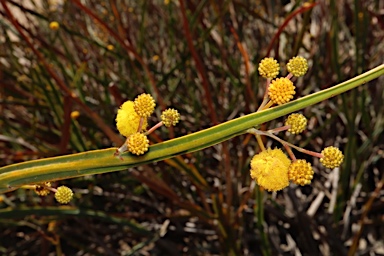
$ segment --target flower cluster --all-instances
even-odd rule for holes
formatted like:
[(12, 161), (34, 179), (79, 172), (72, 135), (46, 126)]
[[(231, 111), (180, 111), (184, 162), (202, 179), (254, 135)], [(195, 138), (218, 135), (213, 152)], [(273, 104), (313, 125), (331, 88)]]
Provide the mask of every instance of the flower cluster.
[(44, 182), (44, 183), (33, 185), (24, 186), (24, 188), (33, 189), (37, 195), (44, 197), (49, 195), (52, 191), (54, 194), (55, 199), (61, 204), (68, 204), (72, 199), (74, 194), (73, 193), (71, 189), (65, 186), (61, 186), (57, 188), (53, 188), (50, 182)]
[(151, 95), (143, 93), (137, 97), (134, 101), (127, 101), (122, 104), (117, 113), (116, 120), (116, 125), (119, 132), (127, 138), (124, 144), (116, 151), (115, 155), (118, 156), (127, 151), (135, 155), (141, 155), (145, 153), (149, 150), (149, 141), (147, 136), (156, 129), (163, 125), (167, 127), (174, 126), (179, 122), (180, 116), (177, 110), (170, 108), (162, 112), (161, 117), (162, 121), (157, 124), (148, 130), (148, 117), (152, 115), (155, 110), (155, 101)]
[[(278, 191), (288, 186), (290, 182), (302, 186), (310, 184), (314, 176), (314, 171), (310, 163), (303, 159), (297, 159), (291, 149), (293, 148), (303, 153), (320, 158), (320, 162), (327, 168), (335, 168), (340, 166), (343, 161), (343, 153), (337, 148), (332, 146), (326, 148), (320, 153), (311, 151), (298, 147), (283, 140), (274, 134), (285, 130), (293, 134), (298, 134), (303, 132), (307, 126), (307, 120), (304, 115), (297, 113), (292, 113), (286, 120), (283, 126), (271, 130), (265, 131), (258, 130), (254, 128), (248, 130), (248, 132), (255, 135), (262, 151), (253, 157), (250, 164), (250, 176), (256, 181), (258, 185), (269, 191)], [(298, 56), (291, 59), (287, 64), (287, 69), (289, 73), (286, 77), (276, 78), (279, 71), (279, 63), (272, 58), (266, 58), (261, 61), (258, 68), (260, 76), (267, 78), (266, 89), (264, 100), (258, 110), (263, 110), (269, 108), (274, 105), (282, 105), (292, 100), (295, 94), (295, 87), (292, 81), (292, 77), (299, 77), (304, 75), (308, 69), (308, 64), (305, 58)], [(280, 148), (272, 149), (264, 149), (263, 141), (259, 136), (268, 136), (280, 142), (288, 152), (289, 159)]]

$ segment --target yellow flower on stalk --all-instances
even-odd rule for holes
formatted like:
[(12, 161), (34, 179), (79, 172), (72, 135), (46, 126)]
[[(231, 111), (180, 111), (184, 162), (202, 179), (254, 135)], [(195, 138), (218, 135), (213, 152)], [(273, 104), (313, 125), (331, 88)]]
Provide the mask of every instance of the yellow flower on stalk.
[(65, 186), (61, 186), (59, 187), (58, 187), (56, 192), (55, 194), (55, 198), (58, 202), (62, 204), (66, 204), (70, 202), (73, 197), (73, 193), (71, 189)]
[(274, 78), (279, 74), (280, 67), (278, 62), (273, 58), (269, 57), (270, 58), (265, 58), (262, 60), (261, 61), (258, 68), (259, 73), (262, 77), (267, 78), (273, 79)]
[(148, 151), (149, 143), (149, 141), (145, 135), (141, 133), (135, 133), (129, 137), (127, 141), (128, 151), (132, 153), (132, 154), (139, 155), (143, 154)]
[(54, 21), (51, 21), (49, 25), (50, 29), (55, 31), (59, 29), (60, 25), (58, 22)]
[(295, 94), (295, 87), (292, 82), (292, 81), (287, 78), (282, 77), (284, 78), (278, 78), (272, 81), (269, 87), (269, 91), (268, 93), (269, 97), (274, 104), (282, 105), (283, 104), (288, 102), (292, 99)]
[(154, 112), (155, 105), (156, 105), (154, 100), (152, 96), (149, 94), (145, 94), (143, 93), (136, 98), (134, 102), (134, 108), (137, 114), (141, 117), (147, 118), (148, 117)]
[(311, 164), (302, 159), (300, 159), (290, 164), (288, 171), (288, 178), (294, 183), (302, 186), (310, 184), (312, 179), (313, 179), (314, 172), (311, 166)]
[(290, 159), (285, 155), (281, 149), (270, 149), (270, 148), (254, 156), (251, 161), (251, 167), (250, 174), (253, 179), (255, 179), (258, 185), (269, 191), (277, 191), (283, 189), (289, 185), (288, 173), (288, 169), (291, 163)]
[(307, 120), (304, 115), (298, 113), (294, 113), (294, 114), (289, 115), (285, 122), (285, 125), (290, 125), (291, 127), (287, 130), (291, 133), (294, 134), (298, 134), (302, 132), (306, 129), (307, 124)]
[(300, 56), (295, 57), (291, 58), (287, 64), (287, 68), (290, 73), (297, 77), (303, 76), (307, 71), (308, 69), (308, 64), (306, 59)]
[(180, 116), (180, 115), (177, 110), (170, 108), (171, 109), (167, 109), (161, 113), (161, 119), (163, 123), (166, 127), (174, 126), (179, 122)]
[(324, 156), (321, 158), (320, 157), (320, 162), (326, 167), (332, 169), (340, 166), (343, 161), (344, 157), (342, 152), (337, 148), (332, 146), (326, 148), (320, 153)]
[[(134, 108), (134, 102), (132, 101), (125, 101), (120, 107), (117, 114), (116, 119), (116, 124), (117, 128), (122, 135), (126, 137), (128, 137), (138, 131), (140, 121), (140, 117), (136, 112)], [(145, 118), (143, 122), (142, 128), (144, 131), (147, 127), (147, 121)]]

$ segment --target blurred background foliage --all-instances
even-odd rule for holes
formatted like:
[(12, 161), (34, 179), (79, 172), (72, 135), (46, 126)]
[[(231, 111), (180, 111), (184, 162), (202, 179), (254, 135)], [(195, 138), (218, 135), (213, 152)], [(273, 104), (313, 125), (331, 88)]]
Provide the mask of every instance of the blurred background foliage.
[[(353, 77), (384, 62), (384, 1), (288, 1), (244, 1), (234, 0), (208, 1), (158, 0), (154, 1), (36, 0), (1, 0), (0, 15), (0, 166), (29, 160), (97, 149), (120, 146), (124, 140), (117, 132), (114, 121), (117, 109), (126, 100), (131, 100), (143, 92), (151, 93), (157, 101), (157, 110), (150, 122), (153, 126), (166, 106), (178, 109), (182, 116), (182, 122), (173, 129), (159, 129), (150, 137), (153, 143), (204, 129), (256, 110), (264, 92), (265, 80), (258, 77), (257, 63), (266, 56), (272, 56), (281, 62), (281, 75), (288, 74), (284, 64), (293, 56), (300, 55), (308, 59), (310, 66), (309, 73), (296, 81), (298, 95), (306, 95)], [(350, 92), (302, 111), (309, 120), (309, 129), (299, 136), (280, 135), (299, 146), (319, 152), (326, 146), (336, 145), (345, 152), (345, 160), (342, 168), (331, 171), (320, 167), (318, 160), (297, 153), (297, 158), (305, 158), (314, 164), (315, 176), (312, 185), (301, 187), (293, 186), (275, 194), (267, 193), (258, 187), (249, 177), (249, 159), (259, 150), (252, 136), (241, 136), (202, 151), (120, 172), (85, 177), (59, 182), (74, 189), (75, 198), (69, 206), (59, 206), (51, 196), (40, 198), (31, 191), (21, 189), (0, 196), (0, 253), (4, 255), (383, 255), (383, 165), (384, 94), (382, 77)], [(284, 118), (266, 124), (265, 128), (272, 128), (282, 124)], [(49, 27), (52, 20), (60, 23), (57, 31)], [(267, 139), (267, 145), (273, 147), (281, 145)]]

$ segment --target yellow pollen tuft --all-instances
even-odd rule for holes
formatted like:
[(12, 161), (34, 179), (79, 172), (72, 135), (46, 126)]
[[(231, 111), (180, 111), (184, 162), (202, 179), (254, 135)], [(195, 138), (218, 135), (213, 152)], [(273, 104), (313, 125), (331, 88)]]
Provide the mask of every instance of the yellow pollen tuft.
[[(116, 118), (116, 124), (117, 128), (122, 135), (126, 137), (128, 137), (138, 131), (140, 121), (140, 117), (136, 112), (134, 108), (134, 102), (132, 101), (126, 101), (126, 102), (122, 104), (118, 111)], [(144, 131), (147, 127), (147, 121), (145, 118), (143, 122), (142, 128)]]
[(289, 132), (293, 134), (298, 134), (302, 132), (306, 129), (307, 124), (307, 120), (304, 115), (298, 113), (294, 113), (294, 114), (289, 115), (285, 122), (285, 125), (289, 125), (292, 127), (288, 129)]
[(154, 100), (152, 96), (149, 94), (141, 94), (135, 99), (134, 104), (134, 108), (137, 114), (141, 117), (146, 118), (150, 116), (154, 111), (155, 105), (156, 105)]
[(303, 76), (307, 71), (308, 69), (308, 64), (306, 59), (300, 56), (295, 57), (291, 58), (287, 64), (287, 68), (290, 73), (297, 77)]
[(274, 80), (273, 80), (270, 85), (268, 94), (273, 103), (280, 105), (281, 105), (288, 102), (292, 99), (295, 94), (295, 87), (291, 81), (287, 78), (278, 78)]
[(71, 189), (65, 186), (61, 186), (57, 188), (57, 192), (55, 194), (55, 198), (58, 202), (62, 204), (66, 204), (70, 202), (73, 197), (73, 193)]
[(129, 137), (127, 143), (128, 147), (128, 151), (132, 153), (132, 154), (139, 155), (143, 154), (148, 151), (149, 143), (149, 141), (145, 135), (140, 133), (135, 133)]
[(288, 173), (288, 169), (291, 162), (289, 158), (283, 153), (281, 149), (270, 149), (270, 148), (254, 156), (251, 161), (251, 166), (250, 175), (260, 186), (269, 191), (277, 191), (283, 189), (289, 185)]
[(337, 148), (332, 146), (326, 148), (320, 153), (325, 157), (320, 158), (320, 162), (326, 167), (332, 169), (340, 166), (343, 161), (344, 157), (342, 152)]
[(161, 119), (163, 123), (166, 127), (170, 127), (171, 125), (175, 126), (179, 121), (180, 117), (180, 115), (177, 110), (171, 108), (166, 110), (161, 114)]
[(312, 179), (313, 179), (314, 172), (312, 168), (310, 163), (306, 162), (306, 160), (304, 160), (300, 159), (290, 164), (288, 171), (288, 178), (294, 183), (302, 186), (310, 184)]
[(265, 58), (260, 62), (258, 70), (260, 75), (265, 78), (268, 78), (272, 79), (276, 77), (279, 73), (280, 67), (278, 62), (273, 58), (269, 57), (270, 58)]

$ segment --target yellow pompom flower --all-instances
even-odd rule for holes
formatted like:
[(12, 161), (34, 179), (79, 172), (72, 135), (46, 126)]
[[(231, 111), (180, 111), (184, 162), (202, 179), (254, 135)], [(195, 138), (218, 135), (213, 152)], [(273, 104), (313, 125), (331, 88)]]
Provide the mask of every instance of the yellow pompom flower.
[(272, 79), (276, 77), (279, 73), (280, 68), (279, 64), (274, 58), (270, 57), (268, 58), (264, 58), (259, 64), (258, 70), (260, 75), (265, 78), (269, 78)]
[(35, 185), (35, 189), (34, 190), (37, 195), (42, 196), (47, 196), (50, 192), (50, 190), (46, 187), (51, 187), (51, 183), (50, 182), (46, 182), (43, 184), (39, 185)]
[(294, 113), (294, 114), (289, 115), (285, 122), (285, 125), (289, 125), (292, 127), (288, 129), (289, 132), (293, 134), (298, 134), (302, 132), (306, 129), (307, 124), (307, 120), (304, 115), (298, 113)]
[(305, 160), (300, 159), (290, 164), (288, 171), (288, 178), (294, 183), (302, 186), (310, 184), (314, 174), (313, 168), (312, 168), (310, 163), (306, 162), (306, 160)]
[(58, 22), (54, 21), (50, 22), (49, 26), (51, 30), (58, 30), (60, 26)]
[[(140, 117), (136, 112), (134, 108), (134, 102), (132, 101), (126, 101), (126, 102), (122, 104), (118, 111), (116, 119), (116, 124), (117, 128), (122, 135), (126, 137), (128, 137), (138, 131), (140, 121)], [(147, 121), (145, 118), (142, 127), (144, 131), (147, 127)]]
[(251, 161), (251, 167), (250, 174), (253, 179), (255, 179), (258, 185), (269, 191), (277, 191), (283, 189), (289, 185), (288, 173), (288, 169), (291, 162), (289, 158), (283, 153), (281, 149), (270, 149), (270, 148), (254, 156)]
[(149, 141), (145, 135), (141, 133), (135, 133), (129, 137), (127, 141), (128, 151), (132, 153), (132, 154), (139, 155), (143, 154), (148, 151), (149, 143)]
[(180, 115), (177, 110), (170, 108), (171, 109), (167, 109), (161, 113), (161, 119), (163, 123), (166, 127), (170, 127), (171, 125), (175, 126), (179, 121), (180, 117)]
[(326, 167), (332, 169), (340, 166), (343, 161), (344, 157), (342, 152), (337, 148), (332, 146), (331, 146), (322, 150), (321, 154), (324, 156), (321, 159), (320, 157), (320, 162)]
[(146, 118), (150, 116), (154, 111), (155, 106), (155, 102), (153, 98), (150, 94), (141, 94), (135, 99), (134, 104), (134, 108), (137, 114), (141, 117)]
[(295, 57), (291, 58), (287, 64), (287, 68), (290, 73), (297, 77), (303, 76), (307, 71), (308, 69), (308, 64), (306, 59), (300, 56)]
[(295, 87), (292, 82), (292, 81), (287, 78), (278, 78), (274, 80), (273, 80), (270, 85), (268, 94), (273, 103), (276, 104), (280, 105), (288, 102), (292, 99), (295, 94)]
[(65, 186), (61, 186), (57, 188), (57, 192), (55, 194), (55, 198), (58, 202), (62, 204), (66, 204), (70, 202), (73, 197), (73, 193), (71, 189)]

